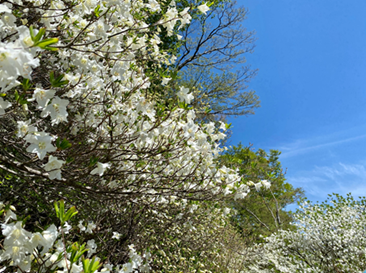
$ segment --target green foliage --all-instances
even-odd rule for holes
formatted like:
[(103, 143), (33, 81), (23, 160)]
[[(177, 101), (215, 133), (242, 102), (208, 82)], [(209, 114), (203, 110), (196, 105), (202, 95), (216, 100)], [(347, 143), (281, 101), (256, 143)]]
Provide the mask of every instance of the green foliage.
[(17, 90), (14, 91), (15, 99), (17, 102), (18, 103), (21, 105), (27, 104), (27, 99), (25, 97), (25, 93), (23, 93), (19, 94)]
[(64, 76), (63, 74), (60, 75), (56, 77), (55, 78), (54, 71), (51, 71), (50, 74), (50, 80), (51, 86), (56, 87), (62, 87), (64, 85), (68, 84), (69, 81), (67, 80), (62, 80)]
[[(207, 15), (193, 8), (196, 4), (203, 4), (205, 1), (179, 0), (176, 5), (178, 11), (182, 11), (186, 8), (190, 8), (189, 13), (192, 18), (190, 26), (185, 26), (179, 29), (180, 25), (175, 26), (174, 32), (178, 34), (183, 38), (179, 39), (174, 35), (170, 37), (165, 29), (159, 29), (159, 37), (162, 42), (158, 45), (160, 50), (171, 56), (177, 56), (177, 59), (169, 64), (157, 65), (153, 62), (144, 63), (145, 69), (144, 73), (148, 75), (152, 84), (149, 90), (155, 98), (164, 95), (161, 99), (161, 104), (168, 105), (170, 100), (175, 99), (180, 86), (184, 86), (190, 89), (195, 98), (191, 103), (196, 112), (198, 119), (205, 121), (226, 120), (226, 116), (234, 116), (254, 114), (254, 110), (260, 106), (259, 98), (254, 91), (248, 89), (247, 83), (256, 75), (257, 71), (252, 69), (247, 65), (243, 67), (246, 62), (245, 55), (254, 51), (254, 31), (248, 31), (242, 26), (242, 22), (246, 19), (247, 9), (238, 6), (235, 1), (217, 0), (206, 3), (211, 8)], [(160, 81), (156, 81), (156, 74), (171, 79), (167, 87), (161, 86)], [(157, 15), (152, 15), (146, 23), (153, 24), (162, 19)], [(158, 1), (164, 11), (168, 9), (170, 2)]]
[(73, 145), (70, 142), (65, 139), (65, 138), (61, 140), (59, 137), (56, 141), (56, 147), (61, 150), (64, 150), (71, 147)]
[(95, 259), (95, 257), (92, 259), (86, 259), (82, 258), (82, 262), (84, 273), (92, 273), (98, 270), (102, 265), (99, 261)]
[(58, 202), (54, 202), (54, 205), (57, 217), (58, 217), (61, 222), (61, 226), (66, 222), (68, 221), (74, 216), (78, 213), (76, 210), (75, 206), (72, 207), (65, 212), (64, 200), (62, 200)]
[(302, 188), (294, 188), (291, 184), (287, 183), (279, 159), (280, 152), (272, 149), (268, 155), (264, 150), (260, 149), (253, 151), (251, 147), (244, 147), (241, 143), (237, 146), (234, 146), (220, 157), (220, 163), (232, 168), (238, 168), (239, 172), (247, 183), (253, 182), (256, 183), (261, 180), (267, 180), (271, 182), (271, 187), (267, 190), (262, 187), (260, 191), (251, 191), (245, 199), (233, 201), (231, 205), (234, 207), (237, 213), (232, 219), (233, 223), (248, 243), (262, 241), (261, 236), (267, 236), (274, 232), (280, 228), (285, 229), (294, 228), (291, 224), (293, 219), (291, 212), (284, 210), (286, 206), (295, 202), (304, 194)]
[[(199, 118), (205, 121), (221, 120), (225, 121), (227, 116), (234, 116), (254, 114), (254, 110), (260, 106), (259, 98), (254, 91), (246, 91), (247, 88), (246, 83), (255, 76), (254, 72), (244, 68), (246, 75), (243, 74), (243, 71), (237, 72), (214, 72), (214, 68), (210, 66), (204, 67), (198, 67), (192, 66), (182, 71), (179, 85), (183, 85), (190, 89), (194, 94), (195, 98), (192, 104), (196, 110)], [(209, 112), (205, 111), (210, 108)]]

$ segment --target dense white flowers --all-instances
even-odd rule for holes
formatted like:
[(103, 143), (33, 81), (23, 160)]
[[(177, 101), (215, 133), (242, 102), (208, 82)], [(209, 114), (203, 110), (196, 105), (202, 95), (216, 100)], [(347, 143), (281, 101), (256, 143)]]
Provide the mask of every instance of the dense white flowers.
[[(243, 198), (248, 194), (251, 185), (244, 185), (237, 171), (224, 167), (219, 168), (215, 160), (222, 151), (221, 142), (225, 137), (226, 125), (222, 124), (218, 130), (214, 123), (197, 124), (195, 110), (188, 110), (186, 104), (190, 104), (195, 97), (187, 87), (176, 87), (178, 91), (167, 104), (162, 99), (164, 94), (157, 94), (156, 90), (169, 93), (169, 81), (173, 77), (168, 68), (178, 58), (169, 52), (164, 52), (161, 37), (165, 35), (172, 36), (192, 19), (190, 14), (198, 11), (193, 7), (182, 9), (173, 1), (160, 6), (159, 1), (151, 0), (147, 1), (85, 0), (71, 2), (56, 0), (47, 3), (42, 0), (10, 0), (0, 6), (0, 87), (2, 95), (0, 99), (0, 116), (6, 129), (7, 139), (11, 140), (11, 152), (6, 152), (2, 161), (9, 161), (15, 173), (12, 178), (24, 179), (25, 184), (43, 188), (67, 199), (76, 192), (80, 194), (78, 200), (91, 198), (93, 194), (113, 202), (107, 215), (119, 220), (130, 213), (129, 207), (139, 206), (148, 208), (169, 205), (178, 211), (179, 219), (184, 219), (184, 210), (193, 213), (200, 209), (198, 204), (191, 204), (189, 200), (213, 200), (228, 197)], [(32, 263), (37, 257), (45, 260), (46, 266), (59, 272), (80, 272), (84, 269), (81, 263), (74, 263), (71, 268), (71, 248), (60, 237), (70, 235), (76, 229), (83, 231), (80, 236), (91, 236), (85, 242), (88, 249), (87, 256), (92, 258), (97, 252), (99, 233), (103, 220), (93, 222), (86, 220), (73, 227), (72, 222), (62, 221), (62, 227), (51, 226), (46, 230), (33, 233), (26, 232), (21, 222), (11, 222), (16, 217), (12, 211), (6, 211), (3, 233), (6, 238), (1, 259), (28, 272)], [(105, 267), (106, 272), (148, 272), (149, 267), (131, 246), (128, 262), (119, 266)], [(113, 243), (125, 236), (124, 223), (104, 230), (105, 234), (113, 231)], [(198, 229), (188, 220), (183, 226), (192, 232)], [(156, 219), (174, 217), (165, 215), (161, 210), (156, 212)], [(197, 9), (205, 14), (209, 8), (204, 4)], [(115, 203), (126, 197), (131, 198), (122, 205)], [(45, 202), (52, 202), (54, 197), (44, 196)], [(255, 187), (270, 185), (260, 181)]]
[[(44, 273), (44, 265), (58, 272), (69, 272), (70, 265), (73, 264), (70, 272), (77, 273), (85, 272), (80, 254), (76, 260), (75, 258), (76, 250), (80, 249), (78, 242), (68, 245), (64, 245), (62, 241), (61, 235), (58, 231), (57, 227), (53, 224), (49, 226), (45, 231), (32, 233), (24, 229), (22, 221), (15, 221), (10, 223), (4, 222), (1, 225), (2, 234), (5, 238), (3, 244), (3, 250), (0, 254), (0, 263), (9, 262), (6, 268), (19, 269), (23, 272), (39, 272), (35, 271), (38, 266)], [(150, 272), (149, 262), (150, 256), (147, 254), (140, 256), (136, 251), (133, 245), (129, 245), (130, 253), (129, 251), (130, 262), (122, 265), (117, 265), (105, 264), (103, 268), (97, 272), (104, 272), (127, 273), (136, 270), (140, 270), (140, 272)], [(86, 241), (87, 258), (94, 256), (92, 260), (88, 260), (89, 264), (99, 260), (95, 255), (98, 247), (94, 239)], [(95, 228), (91, 222), (89, 228)], [(86, 271), (92, 273), (94, 272)]]
[[(19, 84), (17, 80), (18, 76), (21, 76), (25, 78), (31, 78), (31, 73), (33, 68), (39, 66), (39, 59), (36, 59), (29, 51), (25, 49), (20, 41), (14, 43), (11, 42), (7, 43), (0, 43), (0, 87), (3, 92), (6, 91)], [(1, 27), (0, 30), (1, 33)]]
[[(68, 14), (68, 20), (60, 35), (68, 38), (73, 31), (78, 40), (73, 47), (68, 48), (67, 42), (59, 42), (67, 39), (46, 38), (47, 33), (51, 32), (64, 19), (59, 10), (66, 7), (61, 0), (52, 2), (53, 9), (45, 11), (41, 21), (47, 29), (46, 33), (41, 26), (38, 30), (12, 24), (12, 28), (19, 33), (15, 40), (0, 45), (0, 66), (1, 74), (4, 78), (1, 82), (7, 84), (0, 86), (4, 92), (21, 83), (17, 81), (18, 75), (30, 80), (32, 70), (38, 66), (42, 54), (46, 54), (58, 72), (51, 71), (50, 86), (44, 83), (37, 82), (33, 90), (22, 94), (29, 104), (34, 103), (35, 108), (27, 107), (34, 125), (30, 126), (30, 119), (17, 121), (17, 137), (24, 137), (29, 146), (25, 150), (36, 155), (42, 160), (51, 153), (48, 163), (43, 166), (49, 173), (49, 179), (60, 179), (63, 166), (54, 153), (57, 149), (53, 143), (59, 136), (49, 133), (52, 127), (69, 121), (69, 110), (73, 111), (72, 132), (75, 135), (83, 128), (87, 142), (91, 144), (103, 138), (106, 143), (113, 141), (114, 137), (123, 134), (134, 139), (133, 145), (139, 149), (151, 146), (157, 141), (169, 141), (176, 135), (190, 139), (189, 145), (175, 150), (177, 155), (185, 153), (185, 157), (176, 157), (169, 168), (164, 168), (162, 175), (167, 175), (180, 168), (179, 174), (183, 177), (194, 169), (192, 164), (201, 164), (196, 174), (204, 173), (212, 176), (218, 182), (206, 181), (200, 188), (205, 189), (210, 185), (215, 188), (217, 183), (229, 179), (231, 184), (240, 179), (232, 171), (214, 174), (215, 170), (212, 158), (218, 155), (221, 150), (217, 144), (213, 145), (210, 141), (219, 141), (226, 136), (222, 133), (215, 134), (208, 124), (207, 131), (194, 123), (194, 113), (188, 114), (186, 121), (182, 109), (176, 109), (170, 115), (170, 119), (157, 123), (156, 103), (145, 97), (143, 91), (151, 85), (141, 72), (138, 76), (131, 67), (136, 66), (135, 51), (144, 53), (150, 42), (154, 49), (161, 41), (156, 34), (149, 40), (147, 34), (139, 35), (150, 27), (144, 22), (132, 18), (131, 8), (138, 9), (144, 6), (155, 12), (161, 11), (158, 1), (150, 1), (144, 5), (138, 1), (134, 3), (127, 1), (122, 2), (110, 1), (102, 2), (107, 7), (116, 8), (112, 17), (101, 17), (94, 22), (86, 20), (83, 15), (93, 12), (99, 1), (81, 1)], [(189, 7), (179, 12), (173, 1), (165, 14), (161, 26), (167, 29), (169, 35), (173, 35), (173, 29), (177, 22), (182, 26), (190, 22)], [(104, 176), (112, 166), (111, 162), (97, 162), (96, 167), (89, 173)], [(178, 98), (188, 104), (194, 99), (188, 88), (181, 87), (177, 94)], [(128, 142), (120, 144), (101, 144), (99, 148), (106, 147), (113, 149), (124, 149), (131, 146)], [(109, 64), (101, 62), (98, 55), (108, 51), (110, 58), (119, 58)], [(6, 110), (12, 104), (0, 97), (0, 115), (4, 115)], [(64, 47), (56, 55), (52, 55), (52, 46), (57, 42), (57, 46)], [(57, 88), (69, 83), (71, 88), (64, 94)], [(130, 170), (131, 166), (124, 164), (117, 167), (119, 172)], [(164, 57), (158, 54), (154, 57), (158, 62), (165, 61)], [(118, 159), (121, 163), (131, 157), (122, 155)], [(198, 8), (203, 12), (207, 11), (207, 6), (202, 5)], [(166, 85), (171, 78), (165, 77), (162, 84)], [(43, 122), (36, 122), (38, 117), (45, 118)], [(9, 12), (8, 8), (2, 6), (2, 12)], [(127, 31), (131, 31), (129, 36), (123, 35)], [(49, 125), (40, 127), (45, 121)], [(187, 184), (186, 189), (195, 187)], [(83, 31), (87, 31), (88, 35), (82, 35)], [(175, 56), (170, 56), (169, 61), (173, 60)], [(182, 135), (177, 132), (182, 129)], [(140, 119), (141, 116), (149, 119)], [(186, 164), (192, 159), (192, 163)], [(92, 130), (86, 128), (97, 128)]]
[(66, 121), (67, 119), (68, 113), (66, 108), (69, 103), (69, 101), (65, 99), (60, 99), (59, 97), (55, 96), (52, 100), (46, 107), (42, 113), (42, 117), (46, 117), (49, 115), (51, 116), (52, 124), (58, 124), (59, 122)]
[(318, 204), (312, 204), (309, 202), (303, 202), (295, 215), (295, 222), (296, 230), (281, 230), (265, 239), (265, 243), (256, 246), (258, 253), (257, 259), (253, 260), (249, 272), (270, 272), (268, 268), (273, 268), (281, 272), (291, 273), (296, 272), (362, 272), (366, 267), (366, 262), (364, 258), (366, 254), (366, 227), (365, 198), (363, 198), (359, 201), (354, 201), (350, 195), (345, 198), (336, 195), (326, 203)]

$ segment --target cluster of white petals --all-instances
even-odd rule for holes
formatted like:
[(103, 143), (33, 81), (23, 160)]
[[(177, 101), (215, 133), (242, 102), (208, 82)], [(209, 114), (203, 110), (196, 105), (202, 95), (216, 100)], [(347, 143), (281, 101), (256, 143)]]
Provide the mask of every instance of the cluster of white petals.
[[(168, 115), (160, 115), (155, 100), (146, 95), (151, 82), (140, 67), (138, 55), (146, 54), (155, 61), (168, 64), (175, 56), (166, 56), (155, 47), (160, 43), (160, 38), (148, 29), (152, 27), (133, 15), (139, 12), (144, 13), (144, 9), (151, 8), (153, 12), (162, 11), (156, 1), (110, 1), (88, 0), (79, 2), (64, 16), (63, 11), (66, 7), (62, 1), (56, 0), (52, 2), (52, 9), (40, 10), (41, 22), (37, 29), (22, 25), (18, 26), (15, 21), (8, 18), (12, 7), (10, 3), (1, 5), (1, 13), (7, 15), (2, 17), (0, 27), (1, 38), (6, 42), (0, 45), (1, 92), (8, 92), (0, 101), (0, 114), (4, 118), (15, 119), (17, 125), (16, 136), (25, 140), (26, 152), (37, 155), (40, 161), (48, 157), (48, 163), (44, 163), (44, 170), (48, 172), (48, 178), (62, 180), (61, 173), (67, 163), (64, 148), (57, 146), (56, 140), (65, 138), (64, 132), (58, 129), (60, 125), (68, 126), (72, 135), (82, 134), (84, 141), (91, 147), (84, 150), (97, 149), (116, 152), (114, 156), (98, 156), (102, 158), (89, 173), (104, 177), (111, 173), (132, 173), (132, 169), (146, 171), (144, 177), (160, 173), (154, 179), (158, 184), (166, 177), (173, 175), (180, 177), (185, 185), (180, 190), (231, 194), (235, 193), (237, 197), (245, 197), (247, 187), (240, 187), (240, 178), (234, 171), (224, 168), (219, 171), (213, 160), (223, 151), (219, 144), (225, 137), (225, 125), (219, 132), (212, 123), (201, 125), (196, 124), (194, 110), (189, 111), (179, 108), (172, 109)], [(22, 86), (26, 92), (16, 98), (14, 113), (24, 112), (13, 115), (6, 111), (15, 101), (10, 102), (12, 87), (20, 85), (19, 76), (32, 81), (32, 73), (38, 76), (40, 72), (34, 72), (44, 58), (51, 70), (50, 85), (37, 80), (33, 88)], [(169, 35), (173, 35), (174, 26), (179, 22), (180, 26), (190, 23), (189, 7), (180, 12), (172, 1), (162, 19), (153, 27), (166, 29)], [(193, 96), (186, 87), (181, 87), (176, 97), (188, 104), (192, 101)], [(157, 150), (162, 151), (153, 157), (148, 153), (144, 154), (138, 151)], [(136, 181), (136, 173), (124, 176), (125, 181)], [(203, 179), (199, 186), (191, 181), (192, 175)], [(118, 180), (111, 179), (109, 185), (115, 187), (119, 184)], [(208, 8), (205, 4), (198, 7), (201, 12), (206, 12)], [(96, 18), (86, 16), (100, 12)], [(43, 3), (37, 0), (33, 0), (35, 6)], [(26, 10), (22, 16), (25, 17), (32, 10)], [(167, 166), (165, 151), (170, 158)], [(162, 82), (167, 83), (170, 78), (164, 78)], [(50, 45), (41, 45), (51, 40)], [(13, 5), (23, 4), (20, 0)], [(113, 157), (113, 161), (108, 160), (107, 157)], [(55, 39), (52, 33), (58, 33)], [(45, 33), (37, 38), (38, 33)], [(142, 164), (135, 164), (138, 159)], [(155, 168), (150, 170), (152, 163)], [(10, 34), (12, 38), (6, 39)], [(103, 60), (107, 54), (108, 59)]]
[(266, 242), (257, 246), (256, 251), (258, 251), (257, 259), (252, 260), (249, 272), (284, 272), (288, 273), (301, 272), (363, 272), (366, 267), (366, 261), (364, 258), (366, 254), (366, 232), (365, 228), (366, 224), (365, 203), (365, 198), (355, 202), (351, 196), (343, 197), (335, 195), (329, 203), (313, 204), (309, 202), (305, 202), (301, 204), (300, 209), (295, 215), (295, 225), (297, 229), (293, 230), (281, 230), (266, 238)]
[[(209, 8), (205, 3), (197, 7), (181, 8), (173, 1), (164, 5), (154, 0), (82, 0), (78, 1), (58, 0), (10, 0), (0, 6), (0, 113), (1, 125), (0, 136), (3, 146), (8, 146), (1, 154), (2, 170), (10, 171), (14, 179), (45, 192), (44, 201), (50, 203), (61, 196), (71, 197), (76, 194), (74, 201), (84, 205), (96, 199), (106, 207), (113, 203), (108, 211), (99, 211), (100, 214), (116, 214), (115, 219), (128, 215), (128, 209), (135, 206), (148, 207), (152, 204), (159, 206), (160, 211), (148, 210), (159, 222), (161, 218), (181, 220), (186, 212), (196, 212), (198, 205), (191, 202), (229, 198), (244, 198), (252, 186), (269, 188), (270, 184), (266, 181), (246, 185), (235, 170), (218, 166), (216, 159), (224, 150), (221, 145), (226, 136), (226, 124), (217, 125), (213, 123), (197, 124), (195, 111), (188, 106), (195, 99), (188, 88), (183, 87), (169, 100), (165, 100), (171, 78), (169, 67), (177, 59), (172, 53), (162, 50), (163, 36), (177, 38), (177, 31), (191, 22), (190, 12), (206, 13)], [(53, 226), (41, 233), (31, 234), (23, 229), (21, 222), (3, 223), (3, 233), (6, 238), (3, 252), (0, 257), (27, 272), (30, 268), (31, 260), (38, 256), (47, 259), (47, 267), (56, 266), (65, 270), (57, 272), (81, 272), (80, 264), (75, 264), (67, 271), (68, 260), (58, 258), (65, 248)], [(112, 272), (148, 271), (148, 267), (131, 247), (130, 261)], [(79, 230), (91, 235), (98, 227), (88, 219), (89, 224), (79, 223)], [(97, 242), (92, 239), (87, 242), (90, 258), (97, 249)], [(65, 223), (57, 232), (67, 234), (72, 232), (72, 224)], [(173, 216), (166, 216), (162, 208), (169, 205), (174, 210)], [(183, 227), (193, 231), (197, 229), (187, 220)], [(121, 238), (122, 230), (115, 230), (113, 240)], [(8, 220), (15, 217), (8, 212)]]
[[(39, 272), (62, 272), (83, 273), (85, 269), (81, 258), (73, 260), (75, 256), (70, 246), (64, 244), (60, 233), (61, 227), (58, 228), (53, 224), (41, 232), (30, 232), (25, 230), (23, 226), (23, 221), (14, 221), (1, 223), (2, 234), (5, 238), (3, 244), (3, 250), (0, 254), (0, 262), (8, 262), (9, 265), (8, 270), (14, 269), (14, 272), (36, 272), (30, 270), (41, 270)], [(130, 262), (122, 265), (118, 265), (104, 264), (100, 270), (93, 272), (130, 273), (139, 270), (139, 272), (150, 272), (150, 267), (148, 263), (150, 259), (150, 255), (147, 251), (142, 257), (137, 253), (133, 245), (130, 245)], [(86, 244), (87, 257), (90, 258), (96, 252), (97, 246), (93, 240), (89, 240)], [(88, 229), (93, 229), (95, 228), (93, 223), (89, 223)], [(5, 205), (0, 201), (0, 209)], [(5, 210), (5, 214), (10, 212), (10, 210)], [(74, 249), (79, 244), (73, 244)], [(92, 259), (99, 261), (98, 257)]]

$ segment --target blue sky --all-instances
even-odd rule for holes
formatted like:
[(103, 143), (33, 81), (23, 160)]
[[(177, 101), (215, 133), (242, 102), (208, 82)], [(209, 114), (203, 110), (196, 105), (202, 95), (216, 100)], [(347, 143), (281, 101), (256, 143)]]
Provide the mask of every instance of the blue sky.
[(234, 125), (231, 144), (235, 145), (240, 142), (245, 145), (252, 143), (254, 148), (275, 149), (282, 151), (280, 158), (283, 167), (287, 169), (286, 179), (296, 187), (302, 187), (310, 201), (324, 201), (328, 194), (333, 192), (343, 194), (350, 192), (356, 196), (366, 196), (366, 49), (366, 0), (360, 0), (275, 0), (246, 0), (237, 2), (249, 9), (248, 17), (244, 24), (248, 30), (255, 30), (257, 38), (255, 52), (247, 57), (248, 63), (259, 70), (258, 76), (250, 82), (249, 87), (257, 92), (261, 101), (261, 106), (254, 116), (242, 117), (228, 120)]

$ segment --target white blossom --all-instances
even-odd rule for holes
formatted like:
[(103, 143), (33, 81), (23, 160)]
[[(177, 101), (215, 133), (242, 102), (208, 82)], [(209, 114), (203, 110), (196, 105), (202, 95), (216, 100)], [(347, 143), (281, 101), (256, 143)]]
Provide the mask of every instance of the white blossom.
[(49, 151), (50, 152), (56, 151), (56, 147), (54, 147), (51, 143), (54, 139), (53, 137), (48, 134), (44, 132), (37, 132), (33, 135), (28, 137), (27, 139), (31, 144), (27, 149), (26, 148), (27, 152), (36, 153), (38, 157), (38, 158), (42, 160), (46, 155)]
[(184, 101), (188, 104), (194, 99), (194, 96), (193, 95), (188, 93), (189, 91), (189, 89), (184, 87), (180, 87), (180, 91), (177, 94), (180, 99)]
[(23, 137), (29, 132), (36, 132), (37, 130), (35, 126), (29, 125), (31, 124), (31, 120), (27, 120), (29, 121), (17, 121), (17, 130), (18, 128), (17, 135), (19, 137)]
[(103, 163), (97, 162), (97, 167), (91, 171), (91, 174), (97, 174), (101, 176), (104, 174), (105, 170), (111, 166), (109, 163)]
[(10, 108), (12, 104), (10, 102), (6, 101), (5, 102), (1, 96), (0, 98), (0, 116), (5, 114), (5, 109), (9, 108), (9, 106)]
[(207, 7), (207, 3), (205, 3), (197, 7), (198, 10), (203, 13), (206, 14), (208, 10), (210, 10), (208, 6)]

